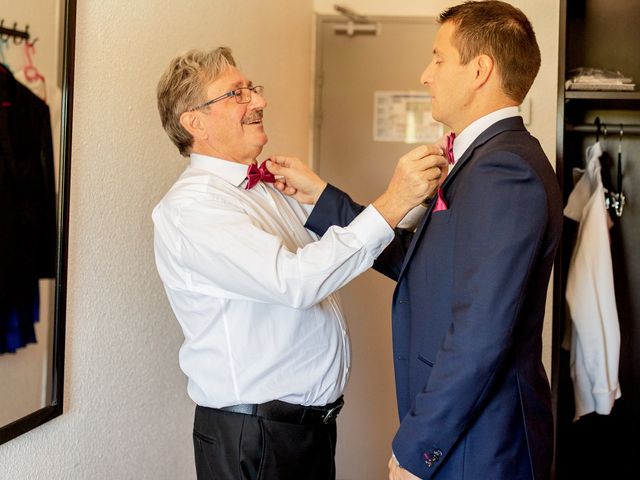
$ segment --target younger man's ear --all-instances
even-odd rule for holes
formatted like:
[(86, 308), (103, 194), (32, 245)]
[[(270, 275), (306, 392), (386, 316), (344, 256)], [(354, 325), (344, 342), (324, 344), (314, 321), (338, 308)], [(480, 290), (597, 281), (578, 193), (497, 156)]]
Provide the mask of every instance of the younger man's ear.
[(479, 87), (480, 86), (487, 82), (494, 67), (494, 62), (492, 58), (487, 55), (483, 54), (476, 57), (473, 61), (475, 65), (475, 80)]

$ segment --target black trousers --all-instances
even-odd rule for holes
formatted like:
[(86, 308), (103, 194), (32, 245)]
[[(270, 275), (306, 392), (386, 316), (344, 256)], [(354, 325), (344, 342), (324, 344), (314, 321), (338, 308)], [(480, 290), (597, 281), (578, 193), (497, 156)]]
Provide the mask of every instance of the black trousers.
[(335, 466), (336, 424), (334, 420), (326, 424), (321, 422), (310, 424), (294, 424), (275, 421), (255, 416), (196, 406), (193, 435), (197, 476), (197, 480), (335, 480)]

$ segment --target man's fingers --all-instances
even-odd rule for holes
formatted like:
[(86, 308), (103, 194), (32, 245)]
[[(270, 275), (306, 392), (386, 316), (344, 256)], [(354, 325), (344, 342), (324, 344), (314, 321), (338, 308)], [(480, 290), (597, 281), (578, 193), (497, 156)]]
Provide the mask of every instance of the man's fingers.
[(293, 158), (285, 156), (279, 155), (273, 155), (267, 158), (267, 168), (269, 168), (270, 164), (287, 168), (291, 166)]
[(436, 154), (423, 157), (422, 161), (423, 161), (426, 168), (436, 167), (440, 168), (444, 168), (448, 166), (448, 160), (444, 156), (440, 155), (434, 155)]
[(410, 171), (416, 171), (416, 172), (429, 170), (436, 169), (446, 173), (448, 170), (448, 163), (447, 159), (442, 156), (438, 155), (431, 155), (417, 159), (413, 160), (408, 165), (407, 163), (406, 168)]
[(427, 144), (425, 145), (421, 145), (415, 148), (406, 154), (405, 157), (411, 160), (416, 160), (432, 155), (443, 155), (444, 152), (441, 146), (436, 144)]
[(425, 172), (426, 179), (430, 181), (432, 180), (436, 180), (440, 179), (443, 174), (442, 170), (440, 168), (432, 167), (433, 168), (428, 168)]
[(272, 158), (269, 158), (266, 162), (265, 164), (268, 171), (273, 174), (283, 176), (285, 171), (287, 167), (281, 164), (276, 163)]
[(297, 189), (293, 187), (287, 185), (283, 191), (283, 193), (289, 196), (292, 196), (296, 194), (297, 193)]
[(284, 194), (288, 196), (291, 196), (296, 194), (297, 193), (297, 189), (286, 184), (284, 181), (280, 180), (276, 180), (274, 183), (275, 188)]

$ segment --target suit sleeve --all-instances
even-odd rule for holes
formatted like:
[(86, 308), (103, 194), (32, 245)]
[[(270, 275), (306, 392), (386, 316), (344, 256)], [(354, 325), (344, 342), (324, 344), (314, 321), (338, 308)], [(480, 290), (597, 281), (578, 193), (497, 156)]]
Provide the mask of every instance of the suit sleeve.
[(344, 226), (348, 225), (365, 207), (353, 201), (346, 193), (328, 183), (306, 221), (305, 228), (306, 228), (321, 236), (333, 225)]
[[(353, 201), (347, 194), (329, 183), (318, 200), (306, 222), (305, 227), (318, 235), (322, 236), (332, 225), (344, 226), (348, 225), (365, 207)], [(381, 253), (373, 264), (373, 268), (393, 280), (397, 280), (404, 260), (405, 254), (412, 239), (413, 232), (401, 229), (395, 229), (394, 241)]]
[[(431, 478), (445, 462), (448, 454), (488, 403), (494, 386), (499, 380), (513, 348), (519, 314), (534, 263), (538, 257), (547, 222), (547, 205), (545, 189), (535, 173), (522, 158), (508, 152), (495, 152), (479, 160), (465, 177), (465, 183), (458, 185), (455, 201), (449, 207), (455, 215), (453, 235), (453, 288), (452, 321), (437, 355), (428, 382), (417, 396), (411, 410), (403, 419), (393, 442), (393, 450), (401, 465), (421, 478)], [(432, 468), (426, 468), (424, 454), (440, 450), (442, 457)]]

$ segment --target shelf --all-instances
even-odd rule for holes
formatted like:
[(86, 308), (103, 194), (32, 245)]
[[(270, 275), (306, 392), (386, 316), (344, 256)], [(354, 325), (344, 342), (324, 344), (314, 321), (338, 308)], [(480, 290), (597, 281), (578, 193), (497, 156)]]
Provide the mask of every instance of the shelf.
[(573, 99), (580, 100), (640, 100), (640, 91), (625, 91), (621, 92), (615, 91), (578, 91), (573, 90), (569, 91), (565, 91), (565, 100), (569, 100)]

